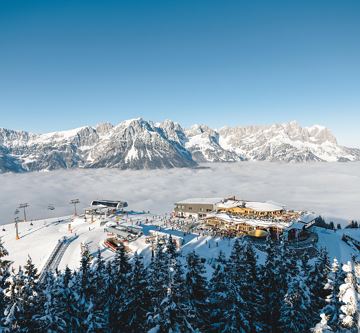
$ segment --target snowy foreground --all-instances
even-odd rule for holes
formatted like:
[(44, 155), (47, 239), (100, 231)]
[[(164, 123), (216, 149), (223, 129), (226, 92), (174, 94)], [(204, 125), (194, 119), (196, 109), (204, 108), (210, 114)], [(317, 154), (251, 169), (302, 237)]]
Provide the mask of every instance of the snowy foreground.
[[(359, 200), (360, 196), (360, 163), (328, 163), (290, 164), (259, 162), (245, 162), (204, 165), (207, 169), (181, 169), (126, 171), (115, 169), (85, 169), (27, 173), (23, 174), (0, 174), (0, 224), (5, 224), (13, 221), (15, 209), (23, 202), (29, 203), (28, 215), (30, 219), (37, 219), (58, 216), (70, 215), (73, 211), (69, 201), (74, 198), (80, 198), (80, 209), (88, 207), (91, 201), (97, 199), (124, 200), (128, 202), (130, 209), (150, 211), (156, 213), (170, 212), (174, 207), (175, 202), (193, 197), (225, 197), (231, 195), (250, 201), (274, 201), (284, 204), (289, 209), (313, 211), (324, 216), (338, 218), (333, 222), (345, 225), (350, 219), (360, 220)], [(51, 212), (47, 209), (49, 204), (54, 204), (55, 210)]]
[[(112, 257), (114, 253), (103, 245), (107, 235), (99, 219), (92, 223), (88, 223), (81, 217), (73, 219), (69, 216), (54, 218), (29, 222), (19, 222), (19, 240), (15, 240), (15, 224), (3, 225), (4, 229), (0, 229), (0, 236), (10, 254), (9, 259), (14, 262), (14, 266), (24, 265), (29, 254), (37, 267), (41, 270), (58, 242), (64, 237), (74, 237), (67, 248), (59, 264), (59, 269), (63, 269), (67, 266), (72, 269), (79, 268), (81, 256), (81, 245), (85, 243), (94, 257), (99, 248), (105, 259)], [(164, 217), (150, 214), (140, 214), (131, 217), (131, 223), (129, 218), (121, 219), (120, 224), (128, 225), (139, 223), (143, 229), (144, 235), (134, 241), (129, 243), (129, 247), (132, 253), (142, 254), (146, 261), (150, 262), (151, 250), (150, 246), (145, 240), (151, 230), (157, 230), (160, 225), (163, 232), (176, 236), (183, 237), (183, 232), (163, 225)], [(335, 258), (340, 262), (345, 263), (350, 260), (353, 255), (359, 252), (350, 246), (341, 239), (344, 232), (351, 234), (360, 239), (360, 229), (346, 229), (333, 231), (321, 228), (313, 228), (319, 238), (317, 245), (319, 249), (324, 248), (328, 251), (331, 261)], [(210, 265), (217, 256), (221, 250), (226, 256), (230, 253), (234, 240), (230, 240), (190, 234), (185, 236), (181, 252), (185, 255), (193, 251), (205, 258)], [(264, 254), (258, 250), (259, 261), (264, 262)], [(68, 231), (70, 221), (72, 232)], [(147, 218), (149, 224), (143, 224)]]
[[(5, 231), (0, 229), (0, 235), (4, 245), (10, 254), (9, 259), (13, 261), (16, 268), (19, 265), (24, 265), (29, 255), (35, 264), (41, 271), (52, 251), (61, 238), (77, 236), (69, 245), (66, 250), (59, 265), (59, 269), (62, 270), (67, 266), (72, 269), (78, 268), (80, 264), (81, 254), (81, 245), (85, 243), (94, 257), (99, 249), (100, 249), (104, 258), (107, 259), (113, 257), (114, 253), (104, 246), (104, 241), (107, 237), (104, 227), (100, 225), (100, 220), (90, 224), (86, 222), (80, 217), (71, 222), (72, 232), (69, 232), (68, 227), (71, 217), (62, 217), (51, 219), (32, 221), (32, 226), (27, 222), (19, 222), (19, 230), (20, 240), (15, 240), (15, 228), (14, 224), (4, 225)], [(209, 263), (219, 254), (220, 250), (226, 254), (230, 253), (234, 240), (224, 240), (207, 236), (200, 236), (193, 234), (184, 236), (185, 243), (182, 248), (184, 254), (190, 253), (194, 250), (201, 256), (208, 259)], [(147, 218), (150, 222), (148, 224), (142, 225), (144, 234), (143, 236), (134, 241), (129, 243), (129, 248), (133, 254), (136, 252), (145, 258), (146, 262), (150, 262), (151, 252), (150, 245), (145, 242), (150, 230), (157, 230), (159, 226), (163, 227), (163, 223), (158, 216), (147, 214), (141, 214), (132, 218), (133, 223), (138, 222), (143, 223)], [(183, 232), (168, 228), (161, 231), (176, 236), (183, 236)], [(120, 224), (131, 224), (129, 220), (123, 219)]]
[[(129, 252), (121, 244), (115, 254), (104, 247), (105, 231), (100, 219), (90, 224), (80, 217), (42, 220), (20, 224), (20, 240), (15, 240), (14, 224), (7, 225), (1, 232), (4, 244), (0, 244), (0, 282), (4, 291), (0, 311), (5, 314), (0, 320), (5, 332), (81, 332), (116, 333), (120, 332), (175, 333), (221, 332), (258, 333), (270, 332), (287, 333), (306, 333), (312, 328), (314, 333), (359, 333), (359, 308), (360, 264), (356, 255), (360, 251), (341, 240), (343, 232), (357, 240), (360, 235), (360, 229), (332, 230), (312, 228), (319, 237), (319, 247), (326, 247), (330, 258), (324, 250), (314, 251), (293, 248), (281, 242), (222, 239), (183, 233), (167, 223), (166, 217), (147, 214), (130, 214), (120, 220), (118, 224), (140, 226), (145, 234), (129, 244)], [(71, 241), (63, 254), (59, 263), (60, 271), (55, 275), (47, 268), (38, 280), (34, 264), (42, 269), (53, 249), (64, 236), (71, 237)], [(164, 242), (157, 240), (152, 254), (145, 238), (161, 228), (162, 233), (184, 238), (180, 251), (176, 250), (175, 243), (169, 238)], [(10, 271), (3, 246), (10, 251), (9, 258), (15, 261), (15, 265), (22, 264), (24, 269)], [(29, 253), (34, 260), (27, 259), (25, 253)], [(77, 270), (62, 269), (67, 266)]]

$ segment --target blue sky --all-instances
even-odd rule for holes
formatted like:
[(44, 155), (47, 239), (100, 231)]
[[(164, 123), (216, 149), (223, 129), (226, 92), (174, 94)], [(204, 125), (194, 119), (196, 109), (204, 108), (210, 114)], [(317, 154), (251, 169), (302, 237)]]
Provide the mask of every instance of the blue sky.
[(0, 0), (0, 127), (43, 132), (76, 127), (106, 121), (117, 123), (125, 119), (142, 116), (146, 119), (158, 121), (168, 118), (178, 121), (186, 127), (194, 123), (205, 123), (215, 127), (229, 125), (266, 124), (296, 120), (303, 125), (320, 124), (330, 127), (344, 145), (360, 146), (360, 1), (239, 1), (186, 0), (176, 1), (91, 1), (36, 1)]

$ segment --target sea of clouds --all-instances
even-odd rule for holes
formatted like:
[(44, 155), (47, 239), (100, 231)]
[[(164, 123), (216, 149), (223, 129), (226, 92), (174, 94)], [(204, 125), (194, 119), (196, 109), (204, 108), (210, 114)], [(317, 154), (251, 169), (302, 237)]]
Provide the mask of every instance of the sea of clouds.
[[(19, 204), (25, 202), (29, 203), (28, 214), (29, 219), (69, 215), (73, 212), (69, 201), (74, 198), (80, 198), (80, 208), (88, 207), (93, 199), (126, 200), (129, 204), (129, 209), (150, 211), (156, 213), (171, 212), (174, 202), (190, 197), (220, 197), (234, 195), (241, 199), (263, 201), (270, 200), (285, 204), (289, 209), (310, 210), (345, 224), (350, 219), (360, 219), (360, 163), (324, 163), (294, 164), (259, 162), (239, 162), (241, 163), (209, 164), (200, 169), (143, 170), (139, 171), (110, 169), (89, 169), (63, 170), (48, 172), (36, 172), (20, 174), (0, 174), (0, 224), (10, 223), (14, 218), (14, 212)], [(48, 204), (54, 205), (55, 210), (48, 210)]]

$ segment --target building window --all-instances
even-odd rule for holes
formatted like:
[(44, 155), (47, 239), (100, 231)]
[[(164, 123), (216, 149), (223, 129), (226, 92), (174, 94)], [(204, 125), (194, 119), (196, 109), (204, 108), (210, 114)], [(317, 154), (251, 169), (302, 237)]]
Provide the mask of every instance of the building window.
[(192, 210), (192, 207), (188, 207), (188, 210)]

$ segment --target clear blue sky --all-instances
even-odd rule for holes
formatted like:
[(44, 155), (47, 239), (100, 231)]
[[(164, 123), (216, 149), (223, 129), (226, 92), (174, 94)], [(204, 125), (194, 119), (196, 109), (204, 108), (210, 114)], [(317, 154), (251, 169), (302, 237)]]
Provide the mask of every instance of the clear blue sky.
[(0, 127), (43, 132), (76, 127), (106, 121), (117, 123), (125, 119), (141, 116), (150, 120), (158, 121), (168, 118), (178, 121), (185, 126), (195, 123), (205, 123), (216, 128), (225, 125), (264, 124), (297, 120), (303, 125), (322, 124), (331, 128), (341, 143), (360, 147), (360, 1), (305, 1), (213, 1), (209, 0), (125, 1), (90, 0), (78, 1), (0, 0)]

